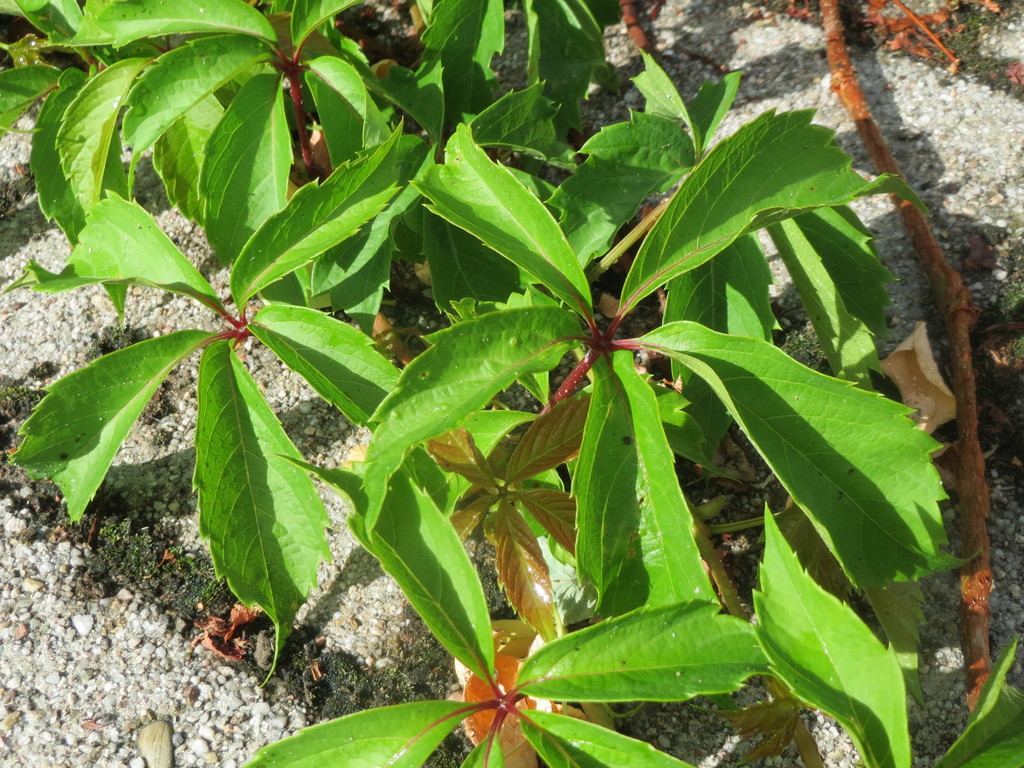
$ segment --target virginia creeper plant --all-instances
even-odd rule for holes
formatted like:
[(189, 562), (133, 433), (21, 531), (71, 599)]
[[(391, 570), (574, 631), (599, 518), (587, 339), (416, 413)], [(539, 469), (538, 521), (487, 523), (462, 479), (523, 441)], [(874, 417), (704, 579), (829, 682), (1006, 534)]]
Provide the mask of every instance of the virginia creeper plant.
[[(486, 735), (463, 765), (502, 766), (502, 729), (513, 722), (548, 766), (671, 766), (685, 763), (590, 720), (569, 717), (557, 702), (679, 701), (711, 695), (738, 727), (768, 737), (755, 757), (796, 739), (808, 765), (814, 764), (797, 715), (804, 708), (821, 709), (842, 724), (871, 768), (905, 768), (911, 764), (905, 694), (920, 695), (916, 675), (916, 579), (951, 566), (937, 502), (944, 496), (928, 455), (936, 445), (896, 405), (870, 390), (889, 277), (848, 203), (866, 195), (892, 193), (917, 201), (896, 177), (865, 181), (809, 112), (765, 113), (724, 139), (714, 135), (740, 85), (738, 73), (706, 86), (687, 104), (652, 58), (635, 80), (647, 107), (591, 136), (575, 153), (565, 142), (589, 83), (616, 82), (602, 55), (601, 29), (618, 18), (615, 0), (522, 0), (527, 29), (525, 88), (502, 93), (491, 62), (504, 45), (504, 3), (496, 0), (419, 0), (422, 50), (413, 68), (372, 61), (332, 23), (355, 0), (179, 0), (1, 1), (0, 10), (22, 14), (40, 31), (6, 47), (12, 66), (0, 72), (0, 127), (7, 129), (39, 98), (31, 161), (42, 211), (63, 229), (74, 249), (59, 274), (32, 263), (12, 287), (54, 293), (99, 283), (123, 313), (129, 284), (186, 295), (221, 319), (221, 332), (182, 329), (115, 351), (55, 383), (24, 426), (14, 463), (61, 486), (72, 519), (81, 518), (146, 402), (178, 363), (200, 353), (195, 475), (200, 527), (218, 571), (243, 603), (260, 606), (275, 624), (278, 654), (328, 552), (324, 513), (311, 473), (349, 499), (352, 532), (397, 581), (437, 638), (494, 695), (472, 702), (409, 702), (318, 725), (260, 751), (249, 766), (419, 765), (462, 720), (487, 714)], [(743, 432), (791, 497), (792, 509), (764, 511), (765, 552), (751, 622), (676, 474), (681, 461), (713, 467), (714, 448), (732, 424)], [(249, 336), (264, 344), (350, 420), (373, 430), (366, 460), (350, 471), (307, 465), (281, 427), (237, 351)], [(428, 350), (400, 370), (369, 336), (396, 258), (426, 262), (435, 300), (450, 326), (427, 337)], [(966, 730), (938, 766), (1020, 766), (1024, 701), (1005, 681), (1013, 649), (1000, 661)], [(499, 579), (512, 606), (546, 643), (523, 663), (513, 684), (501, 682), (482, 586), (460, 540), (479, 527), (496, 548)], [(171, 203), (204, 227), (217, 258), (229, 271), (229, 295), (219, 295), (132, 198), (136, 165), (149, 152)], [(812, 372), (776, 348), (761, 232), (773, 243), (806, 308), (834, 375)], [(594, 315), (592, 283), (634, 246), (616, 311), (607, 321)], [(727, 697), (754, 676), (764, 677), (773, 701), (738, 712)], [(624, 321), (658, 292), (664, 299), (660, 325), (628, 337)], [(865, 592), (887, 636), (884, 644), (839, 597), (852, 588)], [(498, 397), (518, 383), (537, 398), (540, 414), (493, 407)], [(822, 551), (835, 558), (846, 586), (826, 591), (811, 564)], [(638, 353), (670, 359), (674, 382), (659, 382), (637, 368)], [(640, 221), (633, 219), (647, 196), (677, 190)], [(60, 70), (49, 62), (56, 52), (77, 54), (79, 64)], [(567, 354), (572, 370), (551, 378)]]

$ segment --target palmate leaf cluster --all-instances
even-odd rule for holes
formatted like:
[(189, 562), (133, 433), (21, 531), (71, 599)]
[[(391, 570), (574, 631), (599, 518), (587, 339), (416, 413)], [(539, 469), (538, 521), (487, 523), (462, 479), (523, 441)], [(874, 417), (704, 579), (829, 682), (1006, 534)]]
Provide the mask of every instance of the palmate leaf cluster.
[[(422, 53), (416, 66), (376, 68), (331, 22), (355, 0), (272, 0), (261, 9), (238, 0), (70, 0), (8, 2), (40, 31), (44, 43), (9, 47), (15, 67), (0, 71), (0, 129), (42, 96), (31, 159), (42, 211), (64, 230), (74, 249), (59, 274), (31, 262), (14, 286), (54, 293), (99, 283), (123, 313), (129, 285), (186, 295), (223, 319), (222, 332), (181, 329), (110, 354), (55, 383), (27, 423), (14, 462), (60, 485), (73, 520), (81, 517), (148, 399), (177, 365), (199, 354), (195, 475), (200, 527), (217, 569), (244, 603), (260, 606), (276, 624), (278, 653), (327, 553), (326, 515), (310, 476), (331, 485), (351, 502), (350, 527), (398, 583), (442, 644), (481, 680), (491, 680), (496, 656), (482, 586), (460, 540), (478, 526), (496, 546), (500, 579), (515, 609), (549, 642), (525, 662), (511, 696), (564, 702), (673, 701), (736, 691), (754, 674), (773, 679), (775, 738), (791, 733), (800, 707), (820, 708), (844, 725), (868, 766), (910, 766), (905, 690), (917, 691), (913, 581), (951, 566), (937, 503), (944, 495), (928, 456), (935, 444), (906, 418), (906, 409), (870, 391), (888, 276), (848, 203), (866, 195), (890, 192), (917, 201), (898, 178), (863, 179), (809, 112), (766, 113), (724, 139), (715, 134), (739, 87), (738, 73), (705, 85), (689, 104), (651, 58), (635, 81), (647, 108), (595, 133), (574, 154), (564, 137), (581, 126), (579, 103), (591, 83), (615, 85), (602, 53), (601, 29), (618, 18), (615, 0), (524, 0), (526, 88), (502, 94), (491, 64), (505, 43), (501, 0), (420, 0)], [(706, 540), (675, 472), (680, 460), (708, 465), (723, 434), (733, 423), (744, 432), (795, 502), (781, 529), (768, 509), (755, 624), (723, 612), (701, 553)], [(260, 752), (250, 765), (419, 765), (461, 720), (486, 705), (423, 701), (370, 711), (316, 726)], [(286, 435), (235, 347), (252, 335), (352, 421), (373, 431), (366, 461), (351, 471), (309, 465)], [(606, 728), (553, 711), (517, 711), (525, 737), (548, 765), (669, 766), (682, 762)], [(437, 306), (452, 325), (427, 337), (428, 349), (401, 370), (368, 335), (399, 258), (427, 262)], [(1004, 658), (964, 734), (940, 764), (1020, 766), (1020, 694), (1006, 686)], [(136, 164), (147, 151), (172, 203), (204, 227), (218, 259), (229, 271), (230, 296), (220, 296), (132, 198)], [(807, 310), (834, 375), (812, 372), (773, 347), (769, 276), (760, 231), (772, 240)], [(595, 320), (591, 284), (623, 251), (614, 240), (647, 198), (678, 188), (630, 237), (640, 242), (610, 327)], [(623, 317), (664, 289), (663, 324), (637, 339), (617, 335)], [(833, 591), (864, 589), (891, 636), (888, 648)], [(807, 547), (828, 553), (838, 564), (845, 589), (827, 591), (805, 568)], [(497, 396), (518, 382), (546, 406), (543, 414), (491, 409)], [(634, 367), (636, 349), (667, 357), (678, 386), (654, 381)], [(468, 766), (502, 765), (494, 733), (466, 760)], [(78, 52), (84, 66), (60, 71), (46, 59), (54, 49)], [(580, 361), (564, 383), (550, 375), (568, 353)], [(770, 719), (756, 708), (736, 717), (752, 732)], [(564, 171), (557, 187), (539, 175), (546, 166)], [(582, 618), (593, 626), (567, 633)]]

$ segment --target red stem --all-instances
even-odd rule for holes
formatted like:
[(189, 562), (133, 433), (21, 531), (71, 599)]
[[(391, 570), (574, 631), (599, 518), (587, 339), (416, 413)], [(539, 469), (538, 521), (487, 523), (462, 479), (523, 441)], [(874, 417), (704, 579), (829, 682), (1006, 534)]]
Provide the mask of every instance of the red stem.
[(285, 76), (288, 80), (291, 99), (293, 104), (293, 108), (303, 162), (308, 172), (313, 175), (319, 175), (314, 172), (314, 163), (309, 133), (306, 124), (306, 117), (303, 102), (299, 73), (297, 67), (290, 67), (285, 70)]
[(591, 347), (586, 353), (582, 359), (563, 382), (542, 412), (547, 411), (556, 404), (572, 395), (589, 372), (601, 353)]

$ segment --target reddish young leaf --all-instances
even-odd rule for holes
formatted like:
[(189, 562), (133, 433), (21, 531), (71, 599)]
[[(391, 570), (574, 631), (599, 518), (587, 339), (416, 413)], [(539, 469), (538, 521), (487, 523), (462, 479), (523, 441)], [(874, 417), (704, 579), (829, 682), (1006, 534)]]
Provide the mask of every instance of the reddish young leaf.
[(741, 710), (724, 710), (714, 712), (730, 721), (739, 731), (742, 738), (747, 739), (759, 735), (765, 738), (760, 744), (745, 754), (740, 762), (744, 764), (770, 756), (779, 756), (792, 740), (799, 718), (799, 714), (802, 707), (800, 702), (790, 697), (785, 697), (773, 701), (759, 703)]
[(441, 468), (447, 471), (458, 473), (475, 484), (493, 488), (497, 486), (490, 464), (477, 447), (471, 434), (465, 428), (461, 427), (428, 441), (427, 450)]
[(461, 539), (465, 539), (480, 523), (484, 516), (499, 499), (492, 493), (485, 491), (477, 486), (473, 486), (463, 496), (459, 506), (449, 519)]
[(517, 613), (546, 640), (553, 639), (557, 634), (559, 619), (555, 608), (549, 572), (541, 551), (539, 543), (520, 513), (507, 503), (501, 503), (494, 515), (494, 538), (496, 549), (496, 567), (499, 580), (506, 592), (510, 603)]
[(556, 490), (539, 488), (518, 490), (511, 494), (510, 498), (525, 509), (551, 536), (557, 542), (571, 554), (575, 554), (576, 532), (575, 528), (576, 508), (576, 500), (565, 492)]
[(589, 402), (589, 395), (561, 401), (533, 422), (510, 457), (506, 471), (506, 482), (515, 484), (546, 470), (554, 468), (575, 457), (581, 444)]

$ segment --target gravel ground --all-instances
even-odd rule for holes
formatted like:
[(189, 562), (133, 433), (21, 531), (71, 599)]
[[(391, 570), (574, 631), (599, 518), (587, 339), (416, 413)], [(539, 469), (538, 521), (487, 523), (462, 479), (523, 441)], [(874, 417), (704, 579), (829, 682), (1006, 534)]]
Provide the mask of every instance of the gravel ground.
[[(0, 528), (0, 766), (46, 766), (157, 767), (162, 748), (181, 766), (241, 766), (261, 746), (295, 731), (317, 716), (284, 672), (260, 688), (261, 670), (251, 665), (231, 665), (192, 645), (191, 615), (151, 583), (110, 576), (97, 552), (85, 545), (90, 533), (63, 523), (51, 489), (1, 466)], [(994, 310), (1024, 264), (1024, 86), (1001, 87), (982, 76), (951, 76), (939, 66), (901, 54), (866, 47), (853, 54), (873, 109), (910, 181), (929, 206), (942, 244), (956, 265), (976, 255), (980, 243), (991, 248), (983, 267), (966, 273), (982, 309)], [(820, 27), (752, 3), (668, 0), (647, 30), (684, 95), (715, 73), (692, 52), (746, 73), (736, 106), (722, 129), (728, 132), (767, 109), (817, 109), (817, 122), (835, 129), (860, 172), (870, 175), (870, 166), (845, 113), (831, 92)], [(161, 392), (161, 407), (145, 416), (122, 450), (104, 490), (103, 524), (127, 520), (132, 528), (201, 556), (190, 486), (196, 360), (190, 360)], [(401, 648), (418, 630), (395, 587), (352, 543), (343, 522), (344, 509), (329, 495), (334, 563), (321, 569), (321, 587), (300, 614), (297, 635), (317, 639), (319, 651), (384, 670), (406, 662)], [(83, 289), (52, 297), (20, 291), (0, 296), (0, 374), (36, 389), (85, 364), (90, 344), (117, 319), (102, 290)], [(957, 628), (955, 578), (946, 574), (927, 580), (921, 668), (926, 704), (911, 708), (917, 766), (931, 765), (960, 731), (966, 716)], [(1022, 606), (1024, 519), (1019, 437), (1011, 432), (982, 439), (992, 453), (993, 519), (993, 652), (1001, 651), (1024, 626)], [(28, 164), (29, 136), (13, 133), (0, 138), (0, 183), (7, 199), (0, 227), (0, 286), (18, 277), (29, 258), (58, 271), (69, 250), (62, 234), (43, 219), (22, 173)], [(322, 405), (303, 383), (255, 348), (251, 366), (291, 436), (312, 462), (334, 466), (366, 437)], [(648, 708), (625, 727), (681, 758), (703, 767), (736, 764), (745, 747), (716, 717), (688, 706)], [(941, 327), (906, 240), (886, 200), (860, 203), (859, 212), (878, 237), (879, 256), (901, 281), (892, 286), (891, 347), (921, 318)], [(128, 303), (128, 325), (144, 336), (210, 323), (186, 300), (135, 290)], [(593, 93), (586, 114), (593, 127), (621, 118), (643, 101), (626, 80), (641, 68), (622, 29), (612, 29), (606, 40), (625, 87), (619, 94)], [(138, 195), (179, 246), (223, 285), (200, 231), (168, 209), (151, 181)], [(986, 57), (1020, 57), (1024, 29), (1020, 3), (1006, 1), (1008, 18), (990, 22), (980, 49)], [(829, 720), (812, 714), (808, 719), (828, 768), (857, 765), (854, 749)], [(797, 757), (789, 752), (762, 765), (796, 765)], [(1010, 679), (1024, 686), (1020, 661)]]

